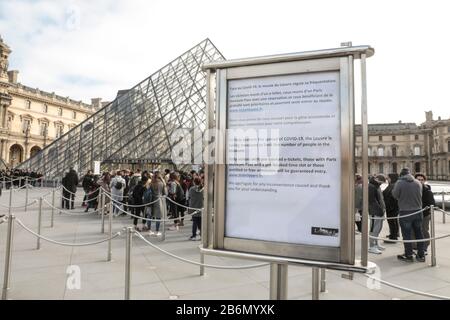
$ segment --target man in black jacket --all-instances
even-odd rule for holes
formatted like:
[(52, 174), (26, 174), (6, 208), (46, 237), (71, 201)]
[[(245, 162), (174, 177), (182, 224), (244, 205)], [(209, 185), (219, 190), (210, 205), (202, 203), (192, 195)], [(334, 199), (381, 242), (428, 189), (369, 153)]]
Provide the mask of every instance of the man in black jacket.
[[(392, 219), (398, 216), (399, 212), (398, 203), (396, 199), (392, 196), (392, 191), (398, 179), (398, 173), (389, 173), (388, 176), (389, 185), (383, 192), (383, 196), (386, 207), (386, 214), (388, 219), (389, 231), (390, 231), (388, 237), (391, 240), (398, 240), (399, 232), (399, 224), (398, 219)], [(385, 240), (385, 243), (396, 243), (391, 241)]]
[[(426, 183), (427, 179), (425, 175), (421, 173), (417, 173), (414, 178), (421, 182), (423, 188), (422, 191), (422, 209), (428, 206), (435, 205), (435, 201), (433, 193), (430, 186)], [(431, 216), (430, 209), (428, 209), (423, 212), (422, 230), (424, 238), (430, 238), (429, 228), (430, 224)], [(430, 241), (426, 241), (425, 244), (425, 254), (426, 254)]]
[(77, 190), (77, 186), (79, 182), (77, 172), (72, 168), (69, 169), (71, 170), (67, 173), (66, 178), (66, 184), (67, 184), (66, 188), (70, 195), (70, 205), (71, 209), (74, 209), (74, 206), (75, 194)]

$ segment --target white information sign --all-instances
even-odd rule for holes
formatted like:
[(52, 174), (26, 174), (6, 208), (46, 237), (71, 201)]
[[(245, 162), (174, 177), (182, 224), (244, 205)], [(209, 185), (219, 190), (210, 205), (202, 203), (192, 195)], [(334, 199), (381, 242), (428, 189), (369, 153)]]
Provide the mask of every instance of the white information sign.
[[(227, 142), (227, 157), (228, 163), (226, 175), (227, 180), (225, 233), (226, 237), (286, 243), (340, 247), (341, 176), (339, 71), (274, 76), (232, 80), (228, 81), (227, 119), (229, 132)], [(243, 146), (251, 149), (256, 147), (261, 157), (261, 151), (270, 147), (265, 153), (275, 157), (279, 161), (271, 161), (271, 170), (264, 170), (268, 167), (260, 162), (236, 163), (237, 151)]]
[(101, 162), (99, 161), (94, 161), (94, 173), (95, 175), (99, 175), (101, 174), (100, 170), (100, 166)]

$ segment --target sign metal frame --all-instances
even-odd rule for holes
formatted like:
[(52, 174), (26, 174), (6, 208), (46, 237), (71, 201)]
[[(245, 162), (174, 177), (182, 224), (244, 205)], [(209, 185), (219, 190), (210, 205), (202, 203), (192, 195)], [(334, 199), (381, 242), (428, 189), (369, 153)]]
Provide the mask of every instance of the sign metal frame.
[[(320, 263), (339, 265), (340, 270), (346, 265), (350, 268), (356, 266), (355, 257), (354, 208), (354, 74), (353, 66), (354, 59), (363, 56), (371, 57), (375, 51), (369, 46), (360, 46), (307, 52), (292, 54), (226, 61), (208, 63), (202, 67), (210, 74), (215, 74), (215, 79), (212, 75), (207, 78), (209, 87), (216, 87), (215, 99), (208, 99), (208, 118), (213, 120), (217, 130), (227, 129), (227, 81), (234, 79), (244, 79), (260, 77), (333, 71), (339, 71), (340, 113), (341, 177), (340, 232), (340, 247), (315, 246), (311, 245), (285, 243), (237, 238), (230, 238), (225, 236), (225, 211), (227, 183), (226, 178), (226, 139), (217, 139), (215, 143), (216, 157), (215, 165), (210, 167), (214, 170), (214, 181), (208, 172), (207, 184), (214, 183), (214, 192), (208, 192), (207, 199), (207, 208), (214, 207), (214, 225), (207, 224), (208, 234), (213, 228), (213, 238), (207, 237), (203, 244), (202, 253), (224, 255), (261, 257), (262, 260), (280, 261), (313, 265)], [(212, 216), (212, 212), (204, 212), (204, 218), (208, 220)]]

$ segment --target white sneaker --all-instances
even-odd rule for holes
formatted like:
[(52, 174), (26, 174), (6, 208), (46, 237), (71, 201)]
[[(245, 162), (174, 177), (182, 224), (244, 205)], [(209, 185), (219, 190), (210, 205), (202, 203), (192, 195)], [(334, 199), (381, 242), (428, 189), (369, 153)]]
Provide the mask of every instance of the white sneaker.
[(376, 247), (370, 247), (368, 250), (369, 253), (376, 254), (381, 254), (382, 252)]
[(201, 239), (201, 238), (198, 234), (194, 239), (194, 241), (200, 241)]
[(383, 251), (386, 249), (386, 248), (380, 245), (377, 246), (378, 250)]
[(156, 233), (150, 230), (149, 233), (150, 236), (154, 236), (155, 234)]
[(156, 235), (158, 237), (162, 236), (162, 233), (161, 232), (157, 232)]
[(173, 227), (169, 227), (168, 230), (171, 231), (178, 231), (179, 229), (179, 227), (177, 226), (171, 226)]

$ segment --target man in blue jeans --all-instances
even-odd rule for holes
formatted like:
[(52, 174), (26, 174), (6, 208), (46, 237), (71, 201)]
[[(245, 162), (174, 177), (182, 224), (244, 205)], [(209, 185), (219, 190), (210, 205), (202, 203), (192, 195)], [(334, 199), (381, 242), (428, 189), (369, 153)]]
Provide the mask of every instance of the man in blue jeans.
[[(411, 175), (408, 168), (402, 168), (399, 179), (396, 183), (392, 192), (393, 197), (398, 200), (399, 212), (399, 220), (403, 238), (403, 240), (412, 240), (412, 231), (413, 229), (417, 240), (423, 239), (422, 225), (423, 217), (423, 212), (418, 213), (404, 218), (402, 217), (418, 211), (422, 210), (422, 184)], [(397, 256), (399, 260), (410, 262), (413, 262), (413, 248), (412, 243), (404, 243), (405, 254)], [(425, 262), (425, 257), (424, 250), (425, 246), (424, 242), (417, 242), (418, 252), (416, 258), (417, 261), (421, 262)]]

